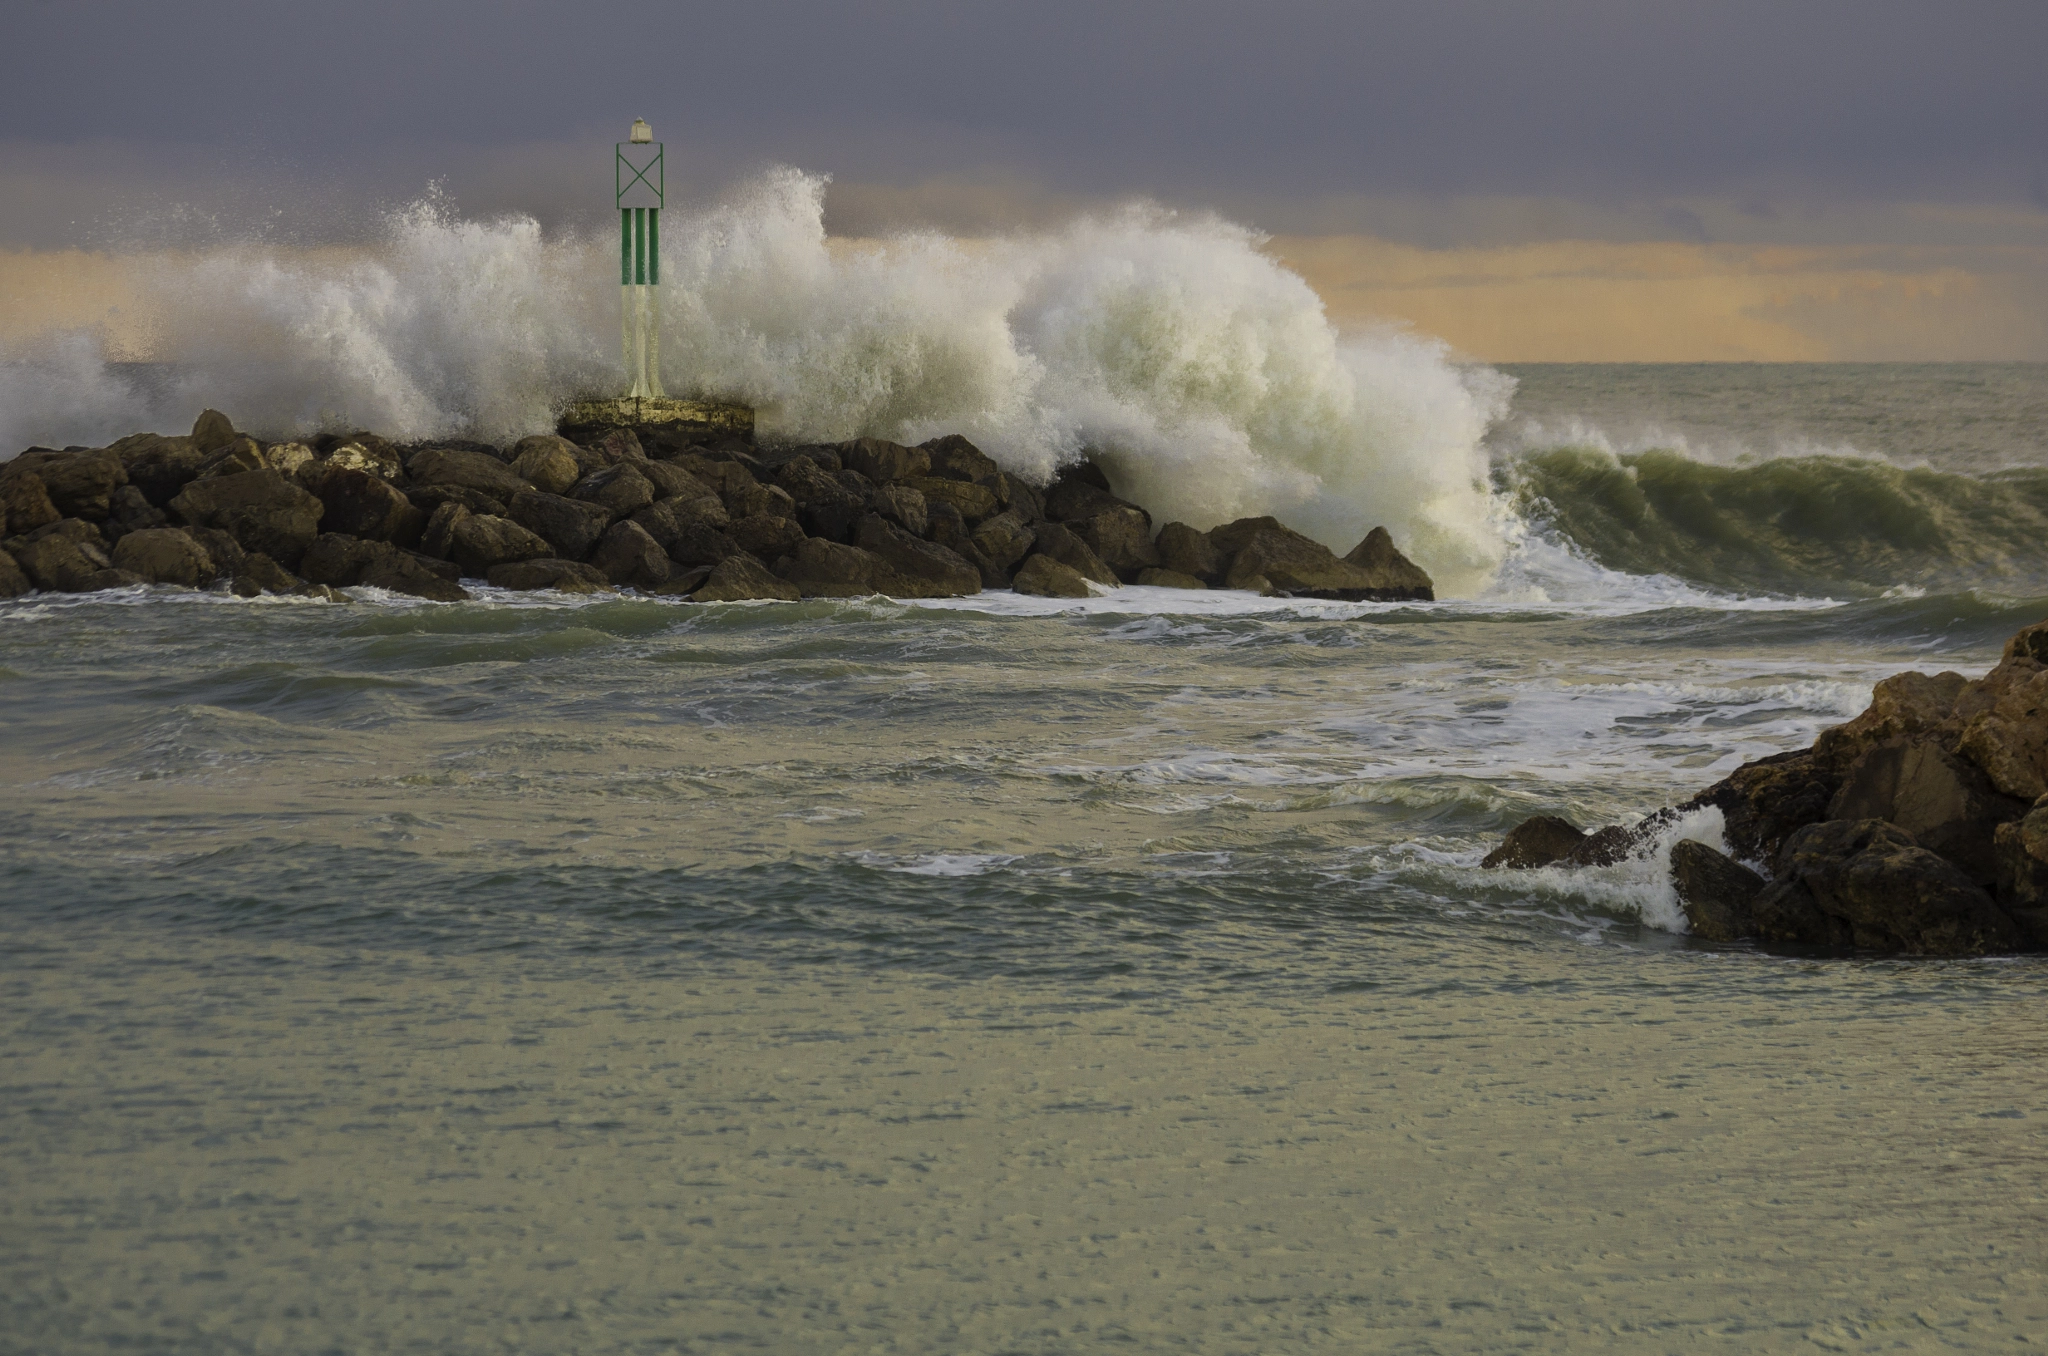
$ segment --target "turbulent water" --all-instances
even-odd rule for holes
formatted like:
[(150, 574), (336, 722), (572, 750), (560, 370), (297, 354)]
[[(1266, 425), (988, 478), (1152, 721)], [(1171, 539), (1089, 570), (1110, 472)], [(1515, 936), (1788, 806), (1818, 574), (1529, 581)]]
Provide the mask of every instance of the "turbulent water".
[[(1007, 242), (827, 246), (807, 180), (783, 179), (675, 238), (667, 356), (755, 399), (790, 436), (963, 429), (1020, 470), (1095, 448), (1154, 509), (1200, 522), (1268, 508), (1340, 542), (1386, 520), (1449, 585), (1436, 605), (1310, 603), (1132, 588), (1094, 599), (707, 605), (492, 594), (458, 605), (131, 592), (0, 603), (0, 1351), (1285, 1351), (2005, 1350), (2048, 1339), (2041, 963), (1816, 960), (1691, 941), (1657, 859), (1589, 872), (1485, 873), (1477, 859), (1530, 812), (1604, 823), (1648, 812), (1861, 710), (1874, 679), (1907, 667), (1982, 673), (2012, 630), (2048, 615), (2048, 368), (1478, 368), (1415, 336), (1335, 334), (1305, 288), (1227, 225), (1131, 216)], [(335, 264), (231, 250), (177, 266), (179, 349), (124, 369), (87, 336), (47, 343), (8, 370), (13, 441), (85, 442), (190, 415), (203, 390), (250, 427), (520, 432), (602, 364), (603, 311), (563, 304), (584, 246), (422, 213), (399, 224), (388, 251)], [(1720, 841), (1711, 813), (1674, 826), (1675, 837)]]

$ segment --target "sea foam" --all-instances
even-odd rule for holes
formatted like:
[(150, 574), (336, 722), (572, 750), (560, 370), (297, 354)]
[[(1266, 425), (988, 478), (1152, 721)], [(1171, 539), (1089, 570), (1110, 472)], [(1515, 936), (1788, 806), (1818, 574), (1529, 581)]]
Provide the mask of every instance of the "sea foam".
[[(1341, 551), (1382, 523), (1452, 596), (1482, 589), (1508, 550), (1481, 440), (1513, 387), (1492, 369), (1458, 362), (1442, 343), (1398, 329), (1340, 333), (1307, 283), (1264, 251), (1259, 234), (1217, 218), (1135, 207), (1041, 231), (970, 241), (923, 233), (867, 242), (829, 239), (823, 225), (824, 177), (783, 169), (764, 174), (722, 204), (664, 221), (664, 367), (667, 386), (753, 403), (764, 435), (817, 441), (869, 435), (909, 440), (962, 431), (1008, 468), (1038, 479), (1090, 449), (1155, 517), (1206, 525), (1269, 512)], [(546, 233), (531, 219), (466, 220), (431, 198), (391, 215), (376, 247), (313, 252), (248, 242), (130, 261), (142, 306), (154, 319), (147, 390), (90, 334), (47, 334), (0, 366), (0, 448), (99, 442), (147, 426), (172, 431), (212, 404), (252, 431), (277, 437), (367, 427), (401, 440), (470, 435), (501, 441), (548, 429), (559, 401), (618, 382), (611, 238)]]

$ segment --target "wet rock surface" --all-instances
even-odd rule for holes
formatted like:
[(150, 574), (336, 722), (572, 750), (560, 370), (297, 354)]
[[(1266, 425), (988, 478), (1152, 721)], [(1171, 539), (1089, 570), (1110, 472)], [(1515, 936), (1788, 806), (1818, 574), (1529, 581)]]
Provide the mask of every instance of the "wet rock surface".
[(2048, 622), (2014, 634), (1992, 672), (1974, 681), (1956, 673), (1902, 673), (1875, 684), (1870, 706), (1853, 720), (1823, 732), (1811, 747), (1750, 762), (1683, 804), (1651, 815), (1638, 825), (1603, 828), (1573, 845), (1551, 816), (1524, 821), (1482, 864), (1487, 867), (1596, 866), (1646, 854), (1662, 829), (1691, 811), (1719, 809), (1728, 853), (1684, 840), (1671, 847), (1671, 879), (1695, 935), (1707, 940), (1935, 956), (1969, 956), (2048, 949), (2048, 794), (2031, 793), (2048, 771)]
[[(466, 599), (465, 578), (512, 590), (621, 588), (703, 601), (820, 596), (954, 597), (993, 588), (1075, 599), (1125, 584), (1195, 590), (1238, 583), (1268, 594), (1350, 598), (1429, 597), (1427, 578), (1377, 528), (1345, 559), (1271, 518), (1247, 519), (1206, 531), (1178, 522), (1157, 531), (1146, 509), (1119, 496), (1104, 468), (1084, 458), (1041, 487), (1012, 475), (964, 436), (947, 434), (914, 447), (875, 437), (763, 449), (732, 428), (579, 426), (523, 438), (508, 447), (454, 438), (401, 446), (369, 430), (323, 433), (306, 441), (265, 442), (208, 409), (188, 435), (134, 434), (104, 448), (30, 449), (0, 467), (0, 597), (41, 590), (78, 592), (143, 583), (328, 597), (341, 588), (372, 587), (429, 600)], [(2033, 708), (2010, 704), (1990, 714), (1979, 739), (1994, 741), (2001, 727)], [(2023, 783), (2028, 771), (2014, 766), (1998, 785)]]

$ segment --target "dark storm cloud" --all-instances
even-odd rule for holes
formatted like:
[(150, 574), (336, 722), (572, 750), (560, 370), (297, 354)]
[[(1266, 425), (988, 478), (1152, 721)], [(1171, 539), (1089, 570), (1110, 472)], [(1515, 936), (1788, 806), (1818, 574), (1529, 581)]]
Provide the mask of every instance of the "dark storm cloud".
[[(1391, 4), (1041, 3), (974, 6), (925, 3), (622, 5), (391, 3), (293, 4), (16, 3), (0, 55), (0, 138), (41, 165), (75, 146), (148, 161), (150, 152), (221, 175), (286, 167), (297, 177), (446, 175), (457, 194), (519, 195), (517, 170), (488, 166), (493, 147), (611, 141), (634, 114), (652, 119), (687, 173), (779, 159), (857, 179), (903, 182), (996, 170), (1072, 193), (1153, 193), (1172, 198), (1398, 193), (1640, 197), (1722, 193), (1775, 201), (1799, 194), (2029, 203), (2048, 159), (2048, 7), (2035, 0), (1923, 3), (1826, 0)], [(546, 201), (567, 190), (552, 169), (537, 167), (528, 191)]]

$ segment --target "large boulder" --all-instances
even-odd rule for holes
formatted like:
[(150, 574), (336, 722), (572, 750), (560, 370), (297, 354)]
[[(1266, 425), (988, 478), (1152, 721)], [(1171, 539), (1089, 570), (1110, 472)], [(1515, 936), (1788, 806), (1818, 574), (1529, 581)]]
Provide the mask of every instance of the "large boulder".
[(693, 520), (682, 523), (672, 538), (662, 542), (673, 562), (680, 566), (715, 566), (736, 555), (747, 553), (744, 547), (727, 532), (706, 522)]
[(725, 534), (760, 561), (772, 561), (791, 553), (806, 536), (801, 527), (793, 518), (769, 513), (760, 513), (734, 518), (726, 527)]
[(643, 527), (631, 521), (622, 521), (614, 524), (605, 532), (592, 554), (590, 562), (611, 584), (651, 590), (667, 582), (673, 568), (663, 548)]
[(1712, 806), (1723, 810), (1726, 840), (1738, 857), (1758, 862), (1771, 860), (1786, 837), (1801, 827), (1829, 818), (1829, 806), (1840, 786), (1840, 776), (1808, 749), (1773, 755), (1741, 766), (1729, 776), (1678, 807), (1682, 811)]
[(472, 487), (451, 485), (411, 486), (405, 492), (410, 501), (431, 517), (445, 505), (455, 504), (472, 513), (506, 517), (509, 503)]
[(1688, 839), (1673, 844), (1669, 863), (1673, 885), (1693, 935), (1709, 941), (1730, 942), (1755, 936), (1752, 903), (1767, 885), (1760, 875), (1707, 845)]
[(878, 485), (930, 474), (931, 456), (925, 449), (909, 447), (875, 438), (862, 438), (838, 445), (837, 450), (843, 465)]
[(106, 450), (122, 459), (130, 484), (138, 488), (153, 506), (163, 509), (184, 486), (197, 477), (206, 457), (189, 436), (169, 437), (153, 434), (137, 434), (117, 441)]
[(1197, 578), (1210, 586), (1222, 583), (1227, 564), (1206, 532), (1201, 532), (1182, 522), (1171, 522), (1161, 528), (1155, 543), (1162, 568)]
[(1998, 865), (1997, 894), (2002, 906), (2020, 928), (2030, 949), (2048, 949), (2048, 797), (2043, 797), (2023, 819), (1999, 826), (1993, 843)]
[(1803, 886), (1822, 913), (1847, 925), (1856, 946), (1929, 955), (1979, 955), (2013, 950), (2020, 938), (2012, 919), (1997, 908), (1987, 892), (1946, 859), (1918, 844), (1909, 832), (1880, 820), (1831, 820), (1800, 829), (1785, 841), (1775, 866), (1778, 886)]
[(613, 520), (625, 518), (655, 502), (656, 495), (653, 483), (630, 462), (621, 462), (582, 478), (570, 492), (570, 497), (602, 506)]
[(1064, 525), (1048, 521), (1037, 526), (1034, 547), (1036, 553), (1048, 556), (1086, 579), (1113, 587), (1121, 582), (1118, 577), (1081, 538)]
[(922, 494), (928, 504), (949, 503), (970, 527), (996, 514), (1001, 509), (996, 497), (988, 487), (967, 481), (933, 476), (907, 477), (902, 483)]
[(973, 530), (972, 541), (976, 548), (997, 568), (1006, 571), (1012, 570), (1030, 551), (1037, 539), (1037, 532), (1025, 522), (1022, 515), (1016, 510), (1007, 510), (981, 523)]
[(1568, 821), (1556, 816), (1538, 815), (1523, 821), (1506, 835), (1501, 845), (1482, 859), (1480, 866), (1489, 869), (1502, 868), (1529, 869), (1551, 865), (1565, 858), (1583, 844), (1587, 835)]
[(0, 550), (0, 599), (16, 597), (31, 591), (36, 587), (22, 570), (11, 554)]
[(899, 525), (914, 536), (925, 537), (929, 527), (929, 507), (922, 493), (905, 485), (892, 483), (873, 489), (866, 500), (869, 510)]
[(40, 590), (71, 593), (88, 592), (108, 585), (99, 577), (113, 568), (98, 530), (80, 519), (61, 519), (23, 536), (9, 539), (5, 546), (23, 573)]
[(1128, 508), (1106, 508), (1085, 518), (1070, 521), (1067, 525), (1122, 582), (1134, 582), (1142, 571), (1162, 566), (1163, 560), (1149, 533), (1149, 521), (1141, 511)]
[(483, 578), (494, 565), (551, 556), (554, 552), (545, 539), (509, 519), (490, 515), (468, 514), (456, 521), (450, 535), (448, 557), (460, 567), (464, 577)]
[(590, 594), (609, 590), (611, 585), (602, 572), (591, 564), (555, 559), (537, 559), (494, 566), (485, 577), (492, 586), (517, 591), (551, 590), (565, 593)]
[(867, 514), (858, 527), (855, 545), (880, 557), (911, 586), (907, 596), (926, 597), (966, 596), (981, 592), (981, 574), (975, 566), (948, 548), (913, 537), (900, 527), (875, 514)]
[(303, 463), (295, 474), (297, 482), (317, 497), (325, 508), (319, 523), (322, 531), (404, 544), (416, 543), (428, 516), (383, 476), (327, 458)]
[(694, 498), (678, 497), (659, 501), (634, 514), (631, 520), (639, 524), (673, 556), (687, 529), (697, 526), (721, 533), (731, 520), (721, 501), (715, 495), (705, 494)]
[(1243, 540), (1234, 552), (1224, 580), (1227, 587), (1263, 593), (1349, 601), (1388, 601), (1376, 575), (1337, 557), (1325, 546), (1270, 519), (1250, 520), (1259, 526), (1240, 534), (1244, 519), (1210, 533), (1220, 548), (1226, 541)]
[(249, 551), (264, 553), (287, 568), (294, 567), (317, 534), (324, 509), (321, 499), (275, 471), (265, 469), (191, 482), (171, 501), (170, 509), (187, 523), (226, 530)]
[(543, 493), (562, 496), (586, 474), (579, 463), (576, 445), (557, 435), (535, 435), (520, 440), (511, 450), (511, 470)]
[(397, 482), (405, 479), (403, 460), (394, 447), (385, 440), (368, 434), (358, 434), (352, 438), (330, 445), (325, 453), (315, 453), (320, 459), (340, 468), (364, 472), (389, 482)]
[(794, 500), (787, 491), (778, 486), (761, 483), (750, 479), (730, 486), (720, 493), (731, 519), (736, 520), (749, 517), (783, 518), (794, 522), (798, 517)]
[(485, 453), (447, 447), (429, 447), (414, 453), (405, 467), (414, 485), (422, 488), (440, 486), (465, 488), (481, 492), (503, 504), (530, 486), (528, 482), (501, 460)]
[(951, 503), (941, 500), (929, 504), (926, 540), (955, 554), (975, 568), (983, 588), (1001, 589), (1010, 587), (1010, 572), (996, 564), (980, 550), (961, 515)]
[(861, 597), (879, 594), (901, 595), (905, 585), (892, 568), (876, 554), (853, 546), (816, 537), (803, 540), (791, 554), (778, 560), (775, 573), (796, 587), (803, 597)]
[(794, 456), (775, 472), (775, 484), (789, 495), (796, 509), (796, 520), (808, 535), (843, 543), (851, 541), (861, 517), (868, 511), (867, 496), (854, 493), (811, 458)]
[(245, 435), (236, 434), (225, 444), (208, 453), (201, 468), (199, 478), (209, 478), (265, 469), (281, 469), (270, 465), (264, 456), (262, 447), (256, 440)]
[(310, 583), (336, 588), (363, 586), (435, 601), (462, 601), (471, 596), (452, 578), (457, 568), (445, 562), (432, 559), (383, 541), (365, 540), (338, 534), (323, 534), (308, 548), (300, 569)]
[(41, 477), (32, 470), (10, 463), (0, 467), (0, 537), (19, 536), (60, 520), (64, 515), (54, 506)]
[(720, 562), (713, 570), (703, 586), (689, 596), (696, 602), (759, 600), (798, 600), (802, 595), (797, 586), (772, 574), (757, 559), (740, 553)]
[(224, 413), (208, 407), (197, 417), (190, 436), (193, 444), (202, 453), (211, 454), (225, 447), (234, 440), (237, 435), (231, 420)]
[(990, 485), (1003, 475), (1001, 467), (962, 435), (952, 434), (928, 440), (918, 446), (929, 455), (929, 476)]
[(707, 496), (716, 496), (716, 491), (709, 485), (683, 468), (670, 462), (654, 461), (635, 462), (635, 469), (653, 484), (657, 500), (676, 498), (692, 499)]
[(1433, 581), (1427, 573), (1399, 552), (1386, 528), (1377, 526), (1343, 558), (1345, 562), (1362, 570), (1375, 581), (1371, 587), (1381, 601), (1434, 601)]
[(1933, 737), (1892, 738), (1867, 750), (1850, 765), (1826, 815), (1830, 820), (1884, 820), (1906, 831), (1917, 844), (1948, 859), (1979, 884), (1988, 884), (1997, 876), (1991, 847), (1996, 826), (2017, 819), (2027, 811), (2025, 803), (2000, 794), (1981, 770), (1944, 749)]
[(210, 555), (183, 530), (158, 526), (127, 532), (116, 542), (110, 556), (113, 568), (130, 572), (151, 583), (200, 588), (210, 585), (219, 573)]
[(568, 560), (583, 560), (612, 523), (612, 512), (604, 504), (571, 498), (535, 489), (523, 491), (512, 498), (506, 516), (547, 541), (557, 555)]
[(1045, 597), (1086, 598), (1092, 594), (1089, 582), (1082, 574), (1049, 555), (1036, 554), (1027, 558), (1013, 576), (1012, 587), (1016, 593)]
[(1135, 582), (1143, 586), (1195, 590), (1206, 590), (1208, 586), (1200, 578), (1168, 569), (1154, 567), (1139, 571)]
[(2033, 667), (2038, 661), (2009, 659), (1984, 680), (1984, 686), (1996, 690), (1990, 708), (1971, 715), (1959, 734), (1957, 751), (1985, 772), (2000, 793), (2032, 802), (2048, 792), (2048, 667)]
[(112, 491), (128, 482), (127, 470), (118, 455), (105, 450), (61, 454), (40, 466), (37, 471), (51, 501), (62, 516), (98, 522), (107, 518)]
[(99, 525), (109, 541), (116, 541), (127, 533), (166, 526), (169, 518), (165, 511), (152, 505), (140, 489), (131, 483), (117, 487), (110, 496), (108, 516)]
[(1968, 680), (1953, 671), (1930, 676), (1919, 672), (1906, 672), (1884, 679), (1874, 686), (1870, 707), (1850, 722), (1822, 731), (1811, 749), (1819, 763), (1838, 774), (1870, 748), (1903, 736), (1926, 735), (1940, 737), (1953, 732), (1956, 703), (1968, 687)]

